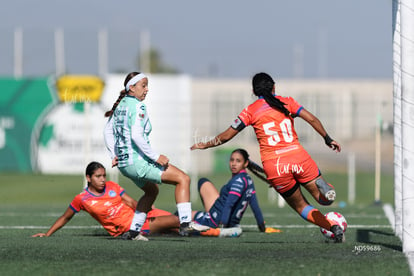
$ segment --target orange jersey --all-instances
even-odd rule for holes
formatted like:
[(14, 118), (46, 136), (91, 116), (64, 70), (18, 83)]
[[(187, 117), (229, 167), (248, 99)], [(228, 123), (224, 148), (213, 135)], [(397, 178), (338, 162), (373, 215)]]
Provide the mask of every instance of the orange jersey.
[(76, 213), (82, 210), (86, 211), (93, 217), (113, 236), (117, 236), (129, 230), (134, 214), (134, 210), (123, 202), (121, 197), (125, 191), (124, 189), (114, 182), (108, 181), (106, 184), (104, 192), (100, 195), (95, 195), (89, 192), (87, 188), (73, 199), (69, 207)]
[[(239, 120), (246, 126), (252, 125), (256, 134), (257, 139), (259, 143), (262, 162), (266, 160), (274, 159), (284, 153), (302, 148), (299, 142), (294, 126), (294, 121), (292, 117), (284, 114), (268, 105), (264, 99), (260, 98), (251, 104), (242, 111), (234, 122), (232, 127), (236, 129)], [(285, 106), (292, 116), (298, 116), (303, 107), (291, 97), (287, 97), (275, 96), (281, 101), (286, 104)]]

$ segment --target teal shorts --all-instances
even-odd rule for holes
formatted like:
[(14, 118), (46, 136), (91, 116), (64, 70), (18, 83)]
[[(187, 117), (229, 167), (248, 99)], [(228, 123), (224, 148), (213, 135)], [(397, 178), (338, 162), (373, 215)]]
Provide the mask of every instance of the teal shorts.
[(123, 175), (127, 177), (133, 181), (137, 186), (141, 188), (145, 186), (148, 182), (157, 184), (161, 184), (161, 176), (164, 170), (162, 166), (154, 162), (149, 161), (141, 159), (142, 160), (135, 160), (133, 165), (131, 165), (124, 167), (119, 167), (119, 169)]

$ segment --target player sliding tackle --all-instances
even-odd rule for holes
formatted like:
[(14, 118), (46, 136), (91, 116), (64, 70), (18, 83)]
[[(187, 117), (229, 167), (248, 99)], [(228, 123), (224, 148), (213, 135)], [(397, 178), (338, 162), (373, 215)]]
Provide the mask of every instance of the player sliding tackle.
[[(97, 162), (91, 162), (86, 169), (87, 186), (82, 193), (76, 195), (63, 215), (59, 217), (46, 233), (37, 233), (32, 237), (49, 237), (64, 226), (79, 212), (83, 210), (88, 213), (100, 223), (109, 234), (115, 237), (121, 236), (129, 231), (131, 224), (133, 220), (137, 202), (126, 193), (125, 190), (116, 183), (110, 181), (106, 181), (106, 171), (103, 165)], [(146, 219), (142, 226), (140, 234), (134, 239), (140, 241), (148, 241), (147, 235), (159, 233), (179, 233), (180, 221), (178, 217), (166, 211), (154, 208), (149, 211)], [(241, 228), (218, 229), (210, 229), (200, 234), (206, 236), (229, 237), (239, 236), (241, 233)]]
[(268, 181), (271, 185), (301, 217), (310, 222), (334, 233), (335, 242), (343, 242), (344, 238), (343, 230), (334, 222), (329, 220), (317, 209), (308, 203), (301, 190), (303, 186), (321, 205), (330, 205), (335, 200), (336, 194), (332, 185), (326, 182), (315, 162), (300, 143), (294, 127), (294, 118), (300, 117), (313, 127), (323, 138), (327, 146), (339, 153), (341, 149), (340, 144), (330, 138), (319, 119), (292, 98), (276, 95), (275, 82), (267, 73), (257, 73), (252, 80), (253, 92), (258, 98), (255, 102), (246, 107), (239, 115), (228, 129), (219, 134), (209, 141), (194, 144), (190, 149), (205, 149), (223, 144), (230, 140), (247, 126), (251, 125), (254, 129), (259, 144), (262, 163)]

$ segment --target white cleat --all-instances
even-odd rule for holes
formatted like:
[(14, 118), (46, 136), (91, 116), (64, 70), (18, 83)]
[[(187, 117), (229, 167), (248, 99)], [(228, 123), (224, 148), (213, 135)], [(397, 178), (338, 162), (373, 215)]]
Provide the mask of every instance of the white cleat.
[(137, 235), (136, 237), (132, 238), (132, 240), (137, 241), (148, 241), (150, 240), (141, 234)]
[(239, 237), (242, 233), (242, 228), (240, 227), (233, 227), (229, 228), (220, 228), (220, 232), (219, 237)]
[(324, 196), (325, 196), (326, 199), (330, 201), (334, 201), (336, 197), (336, 193), (335, 190), (330, 190), (326, 192)]
[(192, 221), (193, 222), (182, 223), (180, 226), (179, 234), (182, 236), (188, 236), (192, 233), (195, 233), (204, 232), (210, 229), (210, 227), (199, 224)]

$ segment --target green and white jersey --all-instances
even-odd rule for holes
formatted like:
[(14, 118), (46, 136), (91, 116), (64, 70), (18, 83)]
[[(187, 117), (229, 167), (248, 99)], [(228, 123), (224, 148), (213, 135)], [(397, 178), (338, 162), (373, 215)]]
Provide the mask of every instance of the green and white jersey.
[[(142, 159), (155, 161), (159, 159), (159, 154), (155, 153), (150, 146), (149, 135), (152, 129), (152, 127), (147, 113), (147, 109), (145, 104), (134, 97), (127, 95), (119, 103), (108, 123), (112, 126), (112, 131), (105, 129), (105, 139), (107, 147), (111, 154), (118, 157), (118, 167), (124, 167), (133, 164), (135, 160), (139, 160)], [(112, 133), (113, 140), (109, 136), (111, 131)]]

